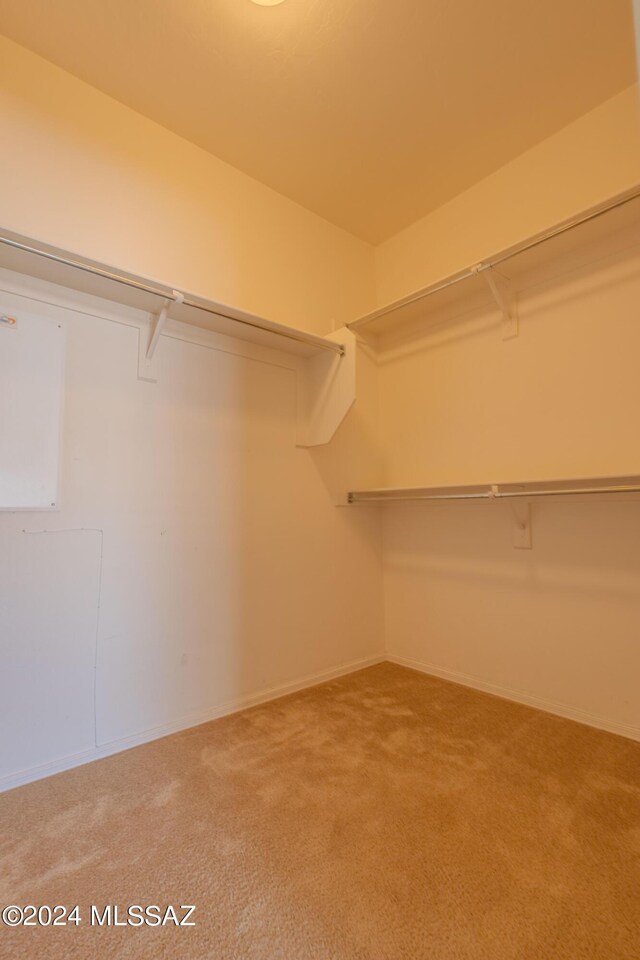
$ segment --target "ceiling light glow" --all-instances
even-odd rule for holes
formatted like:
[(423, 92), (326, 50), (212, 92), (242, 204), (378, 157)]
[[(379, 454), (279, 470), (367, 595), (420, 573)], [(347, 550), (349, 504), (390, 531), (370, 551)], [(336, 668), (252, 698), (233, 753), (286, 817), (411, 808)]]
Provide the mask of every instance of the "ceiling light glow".
[(252, 0), (255, 4), (266, 6), (270, 6), (278, 4), (284, 1), (282, 0)]

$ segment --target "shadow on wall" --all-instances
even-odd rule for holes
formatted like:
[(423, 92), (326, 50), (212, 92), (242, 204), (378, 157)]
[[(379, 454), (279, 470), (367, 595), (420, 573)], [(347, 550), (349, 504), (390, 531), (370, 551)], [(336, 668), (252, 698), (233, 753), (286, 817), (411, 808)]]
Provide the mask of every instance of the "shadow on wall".
[(532, 506), (533, 550), (515, 550), (512, 545), (514, 519), (507, 503), (459, 502), (452, 504), (412, 503), (386, 505), (385, 532), (393, 539), (399, 527), (403, 532), (402, 547), (391, 551), (386, 563), (387, 569), (410, 576), (428, 576), (430, 580), (474, 581), (495, 588), (570, 592), (591, 597), (600, 595), (613, 601), (640, 601), (640, 495), (628, 494), (622, 499), (605, 495), (572, 502), (557, 498), (534, 502)]

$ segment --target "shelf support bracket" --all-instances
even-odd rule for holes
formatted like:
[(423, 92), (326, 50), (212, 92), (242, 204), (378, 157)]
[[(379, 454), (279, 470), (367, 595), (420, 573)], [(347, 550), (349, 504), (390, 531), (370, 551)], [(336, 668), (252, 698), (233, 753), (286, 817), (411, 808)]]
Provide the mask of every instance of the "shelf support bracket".
[[(519, 502), (509, 499), (509, 505), (514, 523), (513, 530), (513, 547), (516, 549), (532, 549), (531, 505), (529, 501)], [(505, 494), (501, 494), (499, 485), (492, 484), (488, 492), (490, 498), (497, 500), (504, 498)]]
[(342, 354), (323, 354), (305, 358), (299, 367), (297, 394), (297, 430), (296, 445), (302, 447), (313, 447), (328, 444), (356, 400), (356, 336), (344, 326), (326, 337), (343, 345)]
[(519, 503), (510, 502), (510, 506), (514, 522), (513, 533), (513, 547), (516, 549), (532, 549), (531, 505), (529, 502)]
[(153, 361), (154, 354), (163, 329), (167, 321), (170, 308), (175, 304), (181, 304), (184, 300), (184, 295), (180, 292), (173, 289), (171, 299), (166, 299), (157, 315), (151, 317), (149, 331), (146, 346), (144, 342), (144, 329), (140, 327), (139, 334), (138, 379), (150, 382), (157, 382), (157, 377), (153, 375), (155, 371)]
[(502, 340), (508, 340), (518, 336), (518, 325), (517, 302), (514, 290), (509, 280), (490, 266), (480, 264), (473, 268), (473, 272), (484, 278), (498, 307), (502, 314)]

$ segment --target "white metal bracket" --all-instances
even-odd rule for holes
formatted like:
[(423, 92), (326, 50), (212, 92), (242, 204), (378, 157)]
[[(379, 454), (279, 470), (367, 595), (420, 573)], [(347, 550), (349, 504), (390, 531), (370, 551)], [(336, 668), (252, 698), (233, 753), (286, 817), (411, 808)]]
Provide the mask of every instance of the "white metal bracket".
[[(513, 547), (517, 549), (532, 549), (532, 541), (531, 508), (530, 501), (518, 502), (514, 500), (509, 500), (509, 504), (513, 518), (514, 523), (513, 532)], [(489, 493), (492, 498), (499, 499), (504, 498), (504, 494), (500, 494), (499, 485), (492, 485)]]
[(531, 503), (527, 502), (523, 502), (517, 503), (511, 502), (510, 505), (514, 521), (513, 534), (513, 546), (517, 549), (532, 549)]
[(181, 304), (184, 300), (184, 295), (178, 291), (172, 290), (172, 299), (166, 299), (158, 314), (151, 317), (148, 335), (145, 345), (145, 330), (140, 327), (139, 334), (138, 379), (150, 382), (157, 382), (157, 376), (154, 376), (155, 370), (152, 362), (159, 339), (167, 320), (170, 307), (175, 304)]
[(472, 269), (478, 275), (484, 278), (502, 314), (502, 340), (513, 339), (518, 336), (518, 324), (517, 301), (515, 293), (510, 281), (492, 267), (480, 264)]

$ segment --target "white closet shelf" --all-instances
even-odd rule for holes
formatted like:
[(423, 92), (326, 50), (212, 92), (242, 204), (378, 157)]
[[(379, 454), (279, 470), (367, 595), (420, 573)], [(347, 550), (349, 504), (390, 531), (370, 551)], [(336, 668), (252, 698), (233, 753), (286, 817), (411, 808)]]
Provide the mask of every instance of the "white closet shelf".
[(311, 447), (328, 443), (354, 403), (356, 394), (356, 336), (344, 327), (323, 337), (262, 318), (237, 308), (212, 301), (128, 272), (118, 270), (12, 233), (0, 231), (0, 267), (12, 273), (32, 278), (139, 310), (149, 316), (139, 327), (138, 344), (138, 380), (157, 383), (159, 368), (155, 353), (162, 335), (167, 333), (167, 321), (199, 328), (295, 356), (288, 364), (297, 377), (296, 402), (296, 442), (298, 446)]
[(573, 496), (636, 493), (640, 493), (640, 475), (588, 477), (543, 481), (512, 482), (508, 483), (425, 487), (375, 488), (348, 492), (347, 498), (349, 503), (430, 500), (434, 501), (451, 500), (473, 500), (480, 499), (491, 500), (544, 497)]
[(257, 316), (242, 310), (183, 291), (179, 291), (164, 284), (114, 268), (32, 240), (5, 230), (0, 233), (0, 267), (68, 288), (133, 307), (152, 314), (159, 313), (165, 304), (169, 303), (171, 319), (194, 326), (305, 357), (328, 353), (340, 356), (344, 355), (344, 347), (341, 343)]
[(419, 332), (429, 320), (436, 321), (452, 319), (475, 310), (497, 306), (503, 314), (505, 339), (517, 333), (517, 316), (515, 298), (517, 290), (537, 281), (548, 279), (592, 262), (613, 252), (629, 249), (640, 244), (640, 185), (520, 242), (483, 259), (477, 263), (396, 301), (390, 303), (347, 324), (351, 330), (374, 340)]

